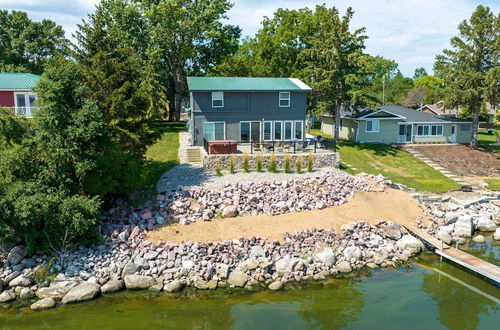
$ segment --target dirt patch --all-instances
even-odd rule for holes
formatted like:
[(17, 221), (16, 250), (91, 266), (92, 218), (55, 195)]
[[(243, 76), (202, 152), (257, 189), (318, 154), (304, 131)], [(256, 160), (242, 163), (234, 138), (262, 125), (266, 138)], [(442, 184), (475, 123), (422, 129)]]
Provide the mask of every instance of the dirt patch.
[(412, 148), (454, 174), (465, 176), (472, 176), (495, 177), (500, 176), (500, 155), (495, 153), (490, 152), (483, 149), (475, 149), (469, 146), (461, 145), (445, 145), (441, 146), (437, 145), (428, 145), (424, 146), (412, 146)]
[(416, 200), (407, 193), (399, 190), (388, 189), (383, 192), (368, 192), (358, 191), (348, 203), (320, 210), (297, 212), (275, 216), (259, 215), (214, 220), (210, 222), (200, 221), (184, 226), (180, 225), (168, 226), (148, 233), (146, 239), (155, 242), (160, 241), (165, 242), (169, 241), (178, 242), (195, 241), (202, 242), (217, 241), (242, 237), (249, 238), (253, 236), (274, 240), (282, 240), (283, 233), (287, 232), (291, 233), (309, 228), (326, 229), (333, 229), (340, 232), (341, 225), (361, 220), (374, 224), (381, 220), (388, 220), (402, 224), (415, 224), (416, 220), (425, 216), (424, 211)]

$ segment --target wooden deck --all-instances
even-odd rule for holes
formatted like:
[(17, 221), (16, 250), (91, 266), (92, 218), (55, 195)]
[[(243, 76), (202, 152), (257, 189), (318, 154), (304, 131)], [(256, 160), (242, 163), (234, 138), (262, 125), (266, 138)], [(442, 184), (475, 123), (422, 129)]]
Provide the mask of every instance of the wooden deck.
[(499, 267), (484, 260), (471, 255), (458, 249), (451, 247), (443, 243), (423, 230), (418, 228), (415, 226), (404, 226), (411, 232), (425, 241), (430, 245), (435, 248), (435, 253), (448, 260), (465, 268), (471, 272), (477, 274), (498, 286), (500, 286), (500, 267)]

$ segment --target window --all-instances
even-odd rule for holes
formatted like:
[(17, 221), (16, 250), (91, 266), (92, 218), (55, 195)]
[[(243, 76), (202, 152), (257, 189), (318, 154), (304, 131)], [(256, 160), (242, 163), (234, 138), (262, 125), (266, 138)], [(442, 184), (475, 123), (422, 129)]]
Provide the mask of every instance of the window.
[(290, 121), (285, 121), (284, 124), (284, 140), (286, 140), (288, 141), (292, 139), (292, 133), (293, 127), (292, 129), (293, 123)]
[(265, 122), (264, 123), (264, 127), (263, 138), (265, 141), (269, 141), (272, 140), (272, 122), (268, 121), (267, 121)]
[(471, 127), (471, 126), (467, 124), (468, 125), (460, 125), (461, 128), (459, 129), (462, 131), (470, 131)]
[(417, 136), (442, 136), (443, 134), (443, 125), (418, 125), (417, 128)]
[(17, 116), (22, 116), (30, 118), (32, 117), (32, 111), (36, 109), (35, 103), (36, 99), (36, 95), (32, 93), (15, 93), (15, 112)]
[(282, 122), (277, 121), (275, 122), (274, 123), (274, 140), (279, 141), (282, 139)]
[(366, 123), (366, 132), (379, 132), (379, 120), (367, 120)]
[(294, 137), (295, 139), (302, 140), (303, 134), (303, 122), (301, 121), (296, 121), (295, 124), (295, 131)]
[(212, 107), (223, 107), (224, 105), (224, 97), (223, 92), (212, 92)]
[(290, 92), (280, 92), (279, 95), (279, 107), (290, 107)]
[(216, 140), (225, 140), (225, 123), (223, 122), (205, 122), (203, 128), (204, 126), (204, 138), (209, 141)]
[(241, 142), (246, 142), (244, 143), (250, 142), (251, 131), (250, 130), (250, 122), (241, 122), (240, 125), (240, 138)]

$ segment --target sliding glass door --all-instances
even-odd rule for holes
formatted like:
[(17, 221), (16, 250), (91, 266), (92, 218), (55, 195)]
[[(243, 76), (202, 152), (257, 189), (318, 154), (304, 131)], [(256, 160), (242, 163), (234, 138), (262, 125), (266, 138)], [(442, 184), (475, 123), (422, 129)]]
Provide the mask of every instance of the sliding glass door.
[(256, 142), (260, 142), (261, 138), (261, 122), (256, 121), (258, 122), (240, 122), (240, 141), (244, 143)]
[(204, 125), (204, 137), (207, 141), (220, 140), (225, 140), (225, 123), (223, 122), (205, 122)]

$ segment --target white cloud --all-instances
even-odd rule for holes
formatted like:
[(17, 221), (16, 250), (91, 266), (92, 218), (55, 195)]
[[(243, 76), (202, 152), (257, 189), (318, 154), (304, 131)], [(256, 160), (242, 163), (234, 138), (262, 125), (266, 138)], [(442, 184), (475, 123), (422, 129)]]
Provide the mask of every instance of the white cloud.
[[(383, 56), (398, 61), (401, 71), (406, 75), (411, 76), (416, 67), (424, 66), (431, 73), (435, 56), (449, 45), (449, 39), (456, 34), (458, 24), (463, 20), (468, 18), (478, 4), (488, 5), (496, 14), (500, 9), (499, 0), (429, 0), (315, 0), (233, 0), (235, 4), (228, 14), (228, 22), (242, 27), (243, 35), (253, 35), (258, 30), (265, 15), (271, 17), (278, 8), (296, 9), (306, 7), (312, 8), (316, 5), (325, 2), (329, 6), (336, 6), (343, 13), (349, 5), (354, 8), (353, 28), (366, 27), (366, 32), (369, 38), (366, 42), (367, 50), (370, 54)], [(99, 0), (0, 0), (0, 9), (24, 10), (35, 20), (46, 18), (51, 19), (62, 25), (69, 38), (75, 32), (76, 26), (89, 12), (93, 12), (95, 7)]]

